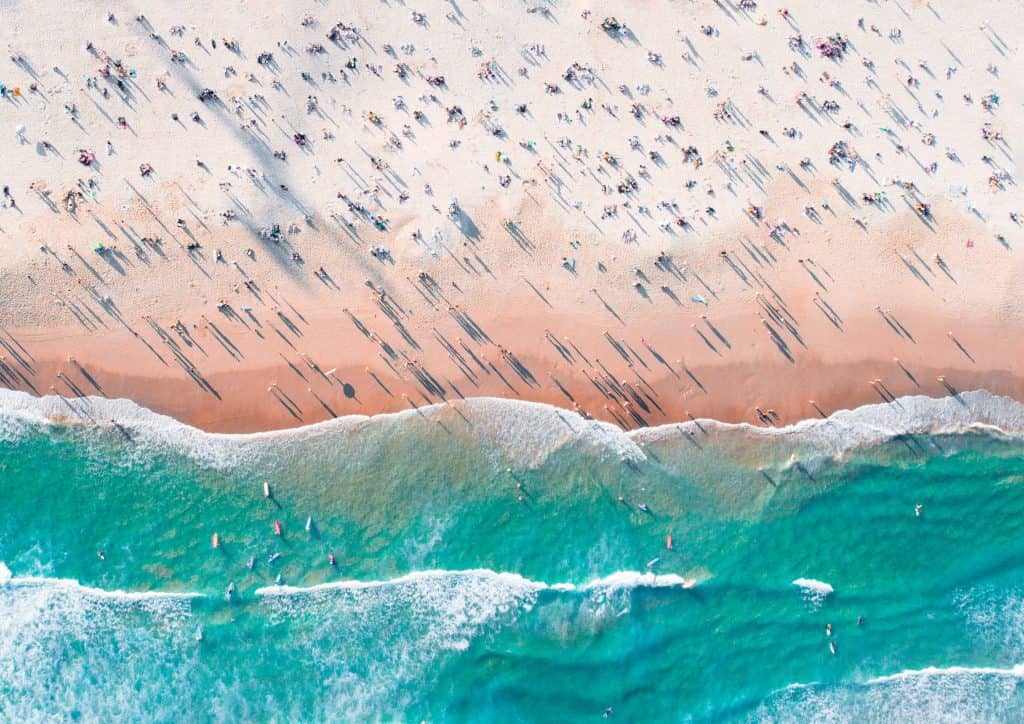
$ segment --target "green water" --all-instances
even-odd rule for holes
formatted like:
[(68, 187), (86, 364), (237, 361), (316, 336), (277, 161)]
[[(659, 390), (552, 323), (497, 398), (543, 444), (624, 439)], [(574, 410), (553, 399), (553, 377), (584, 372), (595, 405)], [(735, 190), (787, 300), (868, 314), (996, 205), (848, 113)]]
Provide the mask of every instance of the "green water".
[[(529, 444), (559, 437), (541, 454), (528, 455), (450, 414), (442, 420), (408, 415), (310, 434), (214, 440), (211, 450), (132, 427), (21, 424), (0, 443), (0, 556), (15, 577), (0, 589), (0, 718), (5, 720), (288, 721), (584, 721), (608, 717), (618, 721), (761, 720), (803, 721), (1014, 720), (1024, 705), (1024, 591), (1024, 443), (1000, 435), (976, 433), (898, 438), (836, 458), (817, 456), (802, 441), (723, 432), (653, 439), (627, 463), (610, 447), (541, 430)], [(824, 583), (818, 593), (793, 584), (800, 577)]]

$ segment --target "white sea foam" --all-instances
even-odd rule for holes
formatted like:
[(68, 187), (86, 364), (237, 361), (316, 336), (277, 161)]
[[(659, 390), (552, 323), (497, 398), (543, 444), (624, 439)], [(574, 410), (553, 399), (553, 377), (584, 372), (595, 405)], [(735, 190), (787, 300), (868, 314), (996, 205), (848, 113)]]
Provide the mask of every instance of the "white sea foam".
[(188, 599), (202, 597), (202, 594), (189, 592), (133, 591), (109, 590), (85, 586), (73, 579), (63, 579), (38, 576), (13, 576), (11, 570), (4, 562), (0, 560), (0, 585), (13, 589), (45, 588), (52, 591), (84, 596), (129, 602), (151, 600), (159, 600)]
[(966, 667), (962, 666), (940, 667), (928, 667), (917, 670), (905, 670), (898, 673), (876, 677), (864, 682), (868, 685), (873, 685), (925, 677), (939, 677), (963, 675), (986, 675), (1024, 679), (1024, 664), (1017, 664), (1009, 668), (991, 667)]
[(1017, 590), (1006, 591), (1005, 589), (989, 585), (981, 585), (956, 593), (953, 603), (963, 617), (967, 632), (977, 649), (1003, 660), (1024, 660), (1024, 592)]
[[(538, 586), (519, 575), (481, 570), (458, 571), (422, 571), (383, 581), (351, 581), (300, 588), (279, 586), (258, 590), (260, 607), (270, 626), (288, 625), (292, 646), (307, 652), (310, 667), (330, 673), (323, 718), (331, 718), (332, 706), (354, 720), (400, 719), (419, 692), (430, 687), (439, 668), (437, 659), (468, 649), (476, 639), (496, 631), (536, 604)], [(324, 631), (344, 632), (344, 636), (327, 647), (323, 645)]]
[(820, 606), (826, 598), (834, 592), (834, 587), (825, 582), (814, 579), (801, 577), (792, 581), (792, 584), (800, 588), (803, 597), (806, 601), (814, 606)]
[(255, 593), (264, 596), (299, 595), (332, 590), (358, 590), (427, 582), (447, 578), (455, 579), (488, 578), (500, 583), (537, 590), (546, 587), (514, 573), (498, 573), (485, 569), (469, 569), (461, 571), (450, 571), (435, 569), (408, 573), (391, 579), (334, 581), (306, 587), (276, 585), (259, 588)]
[(295, 596), (327, 591), (353, 591), (442, 580), (470, 580), (491, 581), (494, 585), (537, 592), (547, 590), (558, 592), (624, 590), (639, 588), (691, 588), (697, 585), (697, 579), (684, 577), (677, 574), (655, 574), (650, 572), (620, 571), (583, 583), (559, 582), (551, 584), (532, 580), (515, 573), (497, 572), (486, 569), (471, 569), (456, 571), (436, 569), (409, 573), (392, 579), (335, 581), (304, 587), (276, 585), (256, 589), (256, 594), (262, 596)]
[[(180, 702), (165, 695), (166, 691), (186, 692), (190, 684), (188, 658), (193, 643), (190, 595), (172, 593), (103, 591), (66, 580), (15, 576), (0, 588), (0, 711), (5, 721), (69, 721), (77, 718), (86, 721), (106, 721), (124, 719), (173, 720), (180, 716)], [(97, 682), (103, 682), (102, 695), (97, 695)]]
[(811, 446), (821, 454), (840, 456), (848, 451), (879, 444), (900, 435), (923, 434), (955, 434), (977, 431), (1016, 436), (1024, 434), (1024, 404), (1008, 397), (995, 395), (985, 390), (963, 392), (956, 397), (933, 398), (921, 395), (902, 397), (891, 403), (877, 403), (835, 412), (825, 419), (807, 419), (783, 427), (764, 427), (741, 423), (726, 423), (710, 420), (672, 424), (642, 429), (628, 434), (638, 439), (652, 441), (678, 437), (680, 427), (688, 431), (696, 430), (698, 425), (711, 432), (736, 432)]
[(655, 574), (651, 572), (620, 571), (575, 588), (585, 591), (607, 589), (626, 589), (647, 587), (652, 588), (669, 588), (673, 587), (692, 588), (697, 584), (697, 579), (692, 577), (688, 578), (675, 574)]
[[(71, 579), (59, 579), (30, 576), (11, 576), (6, 582), (7, 587), (13, 589), (46, 589), (51, 591), (86, 596), (96, 599), (103, 599), (128, 603), (147, 601), (158, 601), (185, 600), (203, 597), (203, 594), (190, 592), (140, 591), (106, 590), (82, 585), (78, 581)], [(0, 584), (5, 584), (1, 576)]]
[[(974, 430), (1006, 435), (1024, 434), (1024, 403), (981, 390), (938, 399), (922, 396), (901, 397), (895, 403), (870, 405), (836, 412), (826, 419), (809, 419), (778, 428), (700, 420), (623, 432), (612, 424), (585, 419), (574, 412), (540, 403), (492, 398), (475, 398), (458, 403), (459, 411), (469, 422), (469, 428), (482, 445), (520, 466), (534, 466), (565, 445), (576, 443), (589, 445), (619, 459), (637, 461), (645, 459), (644, 444), (678, 438), (680, 429), (694, 432), (699, 424), (704, 430), (720, 434), (737, 433), (809, 446), (822, 455), (839, 456), (854, 449), (875, 445), (899, 435), (931, 433), (956, 434)], [(267, 450), (267, 443), (335, 441), (362, 431), (456, 415), (447, 405), (439, 404), (408, 411), (372, 416), (352, 415), (298, 428), (249, 434), (208, 433), (146, 409), (129, 400), (89, 397), (72, 399), (54, 396), (38, 398), (19, 391), (0, 390), (0, 439), (14, 440), (41, 426), (72, 423), (108, 426), (115, 420), (139, 442), (159, 442), (177, 448), (202, 465), (218, 468), (231, 467), (256, 458)]]
[[(297, 718), (288, 700), (260, 699), (260, 681), (232, 676), (230, 667), (219, 667), (215, 691), (191, 689), (210, 674), (196, 639), (189, 595), (99, 591), (70, 581), (18, 576), (0, 589), (0, 708), (4, 719), (36, 721), (43, 710), (55, 720), (176, 720), (189, 717), (193, 707), (212, 705), (226, 720), (266, 718), (266, 710), (280, 710), (283, 719)], [(288, 648), (303, 651), (303, 667), (324, 673), (322, 693), (298, 718), (329, 721), (344, 711), (345, 718), (359, 721), (400, 719), (436, 673), (438, 658), (467, 649), (478, 637), (497, 629), (534, 605), (537, 596), (536, 585), (521, 576), (483, 571), (442, 572), (424, 571), (387, 581), (371, 581), (297, 589), (301, 595), (265, 595), (256, 603), (269, 626), (288, 625)]]
[(834, 592), (834, 588), (830, 584), (815, 579), (801, 578), (797, 578), (791, 583), (801, 588), (821, 595), (826, 596)]
[[(296, 428), (245, 434), (208, 433), (147, 409), (127, 399), (111, 399), (98, 397), (68, 398), (56, 396), (36, 397), (20, 391), (0, 390), (0, 440), (14, 441), (39, 428), (51, 425), (87, 424), (111, 427), (114, 421), (130, 433), (136, 443), (162, 443), (180, 450), (198, 463), (215, 468), (229, 468), (254, 459), (267, 449), (267, 443), (334, 441), (364, 430), (405, 422), (412, 424), (456, 414), (443, 404), (375, 416), (351, 415)], [(582, 418), (578, 414), (540, 403), (490, 398), (474, 398), (459, 404), (459, 410), (468, 421), (474, 436), (488, 448), (501, 454), (509, 461), (524, 467), (540, 464), (545, 457), (566, 444), (580, 442), (604, 449), (622, 459), (642, 460), (643, 453), (633, 440), (612, 424)]]
[(770, 695), (748, 718), (751, 722), (786, 721), (839, 723), (844, 722), (885, 721), (941, 723), (1017, 721), (1024, 702), (1024, 689), (1020, 686), (1024, 675), (1024, 665), (1019, 664), (1008, 668), (951, 666), (910, 670), (872, 678), (865, 681), (826, 685), (820, 683), (792, 684)]

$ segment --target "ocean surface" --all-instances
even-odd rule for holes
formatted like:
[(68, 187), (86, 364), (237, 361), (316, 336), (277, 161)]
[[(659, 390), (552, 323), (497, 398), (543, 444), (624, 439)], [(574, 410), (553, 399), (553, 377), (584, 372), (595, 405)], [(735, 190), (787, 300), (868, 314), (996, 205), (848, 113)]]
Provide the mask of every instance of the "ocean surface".
[(43, 399), (2, 391), (0, 414), (0, 721), (352, 721), (505, 722), (660, 721), (926, 722), (1020, 720), (1024, 700), (1024, 407), (981, 391), (945, 399), (907, 398), (773, 431), (703, 421), (628, 433), (543, 405), (492, 400), (371, 418), (345, 418), (294, 431), (243, 436), (207, 435), (123, 401)]

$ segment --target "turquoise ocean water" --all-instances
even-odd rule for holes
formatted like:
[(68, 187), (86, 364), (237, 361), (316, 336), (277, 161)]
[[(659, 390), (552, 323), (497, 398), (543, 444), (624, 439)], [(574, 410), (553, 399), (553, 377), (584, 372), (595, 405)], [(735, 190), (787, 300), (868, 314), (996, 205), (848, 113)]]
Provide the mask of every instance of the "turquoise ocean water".
[(461, 407), (330, 422), (298, 431), (250, 436), (209, 436), (121, 401), (30, 399), (7, 391), (0, 394), (0, 717), (6, 721), (591, 721), (611, 707), (611, 721), (1002, 721), (1018, 719), (1024, 707), (1024, 442), (1021, 406), (981, 392), (943, 400), (909, 398), (770, 433), (704, 421), (627, 434), (546, 406), (483, 400)]

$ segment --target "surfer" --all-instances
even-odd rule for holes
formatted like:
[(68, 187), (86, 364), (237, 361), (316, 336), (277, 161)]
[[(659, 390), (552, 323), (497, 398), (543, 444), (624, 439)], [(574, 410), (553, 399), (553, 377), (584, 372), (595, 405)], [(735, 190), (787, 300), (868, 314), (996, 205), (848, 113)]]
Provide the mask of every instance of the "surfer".
[(644, 512), (649, 512), (649, 508), (646, 503), (642, 502), (641, 501), (638, 505), (639, 510), (643, 511)]
[(837, 648), (834, 641), (830, 641), (829, 644), (829, 648), (832, 655), (836, 655), (837, 653)]
[(603, 714), (603, 718), (608, 719), (613, 712), (613, 708), (610, 706), (604, 710)]
[(332, 567), (336, 566), (336, 559), (334, 555), (334, 554), (329, 552), (328, 555), (328, 561), (330, 566)]
[(270, 486), (268, 482), (264, 482), (263, 486), (263, 490), (265, 498), (271, 499), (272, 495)]
[(232, 580), (227, 588), (226, 594), (225, 596), (226, 600), (230, 601), (231, 600), (235, 590), (235, 585)]
[(864, 622), (864, 620), (863, 616), (858, 616), (857, 620), (857, 624), (858, 626), (862, 626)]
[(268, 563), (272, 563), (280, 557), (282, 555), (278, 552), (274, 552), (268, 556)]
[(826, 626), (826, 636), (831, 636), (832, 634), (832, 627), (831, 623), (827, 623)]
[(915, 507), (915, 515), (916, 517), (920, 517), (923, 506), (922, 504), (916, 504)]
[(251, 570), (254, 568), (255, 561), (255, 557), (254, 556), (250, 556), (246, 564), (248, 569)]
[(98, 550), (100, 551), (97, 551), (97, 555), (100, 560), (105, 560), (105, 554), (102, 550)]
[(280, 521), (276, 520), (274, 522), (274, 529), (275, 535), (280, 536), (282, 535), (282, 527)]

